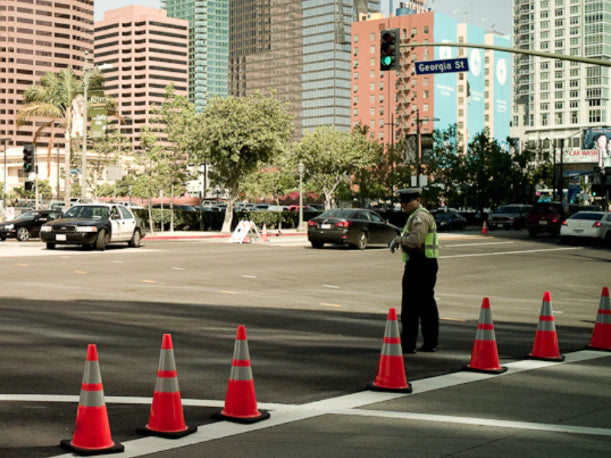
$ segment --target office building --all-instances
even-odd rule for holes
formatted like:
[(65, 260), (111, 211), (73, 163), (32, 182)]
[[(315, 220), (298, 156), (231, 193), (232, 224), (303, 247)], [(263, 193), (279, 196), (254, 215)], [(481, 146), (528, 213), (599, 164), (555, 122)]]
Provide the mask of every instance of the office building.
[(161, 0), (162, 7), (167, 11), (168, 17), (187, 20), (189, 27), (189, 98), (196, 106), (197, 111), (201, 111), (209, 99), (216, 97), (226, 97), (228, 92), (228, 55), (229, 45), (228, 41), (229, 15), (229, 0)]
[(131, 138), (133, 149), (138, 149), (140, 128), (146, 125), (151, 125), (152, 109), (164, 101), (165, 89), (169, 84), (173, 84), (177, 95), (188, 96), (188, 51), (189, 41), (188, 21), (179, 19), (167, 18), (165, 10), (136, 6), (131, 6), (104, 12), (104, 19), (95, 23), (94, 46), (95, 50), (94, 61), (96, 66), (106, 65), (111, 68), (102, 70), (105, 77), (105, 95), (117, 100), (119, 112), (124, 121), (121, 126), (121, 132)]
[[(382, 19), (363, 21), (352, 26), (352, 125), (361, 124), (367, 126), (371, 134), (381, 142), (388, 144), (404, 139), (406, 135), (416, 133), (419, 122), (422, 133), (432, 133), (434, 129), (444, 130), (455, 123), (457, 127), (457, 143), (464, 149), (477, 134), (485, 130), (494, 138), (504, 143), (509, 133), (511, 98), (511, 56), (506, 53), (469, 48), (441, 47), (402, 47), (399, 71), (380, 71), (380, 32), (385, 29), (399, 29), (401, 46), (413, 43), (441, 42), (482, 44), (489, 43), (499, 46), (510, 46), (510, 38), (494, 33), (487, 33), (481, 28), (467, 24), (458, 24), (455, 19), (432, 12), (419, 14), (408, 14)], [(416, 74), (415, 62), (457, 58), (468, 58), (469, 71), (457, 73)]]
[(295, 117), (295, 137), (300, 138), (306, 130), (325, 125), (332, 125), (345, 130), (350, 129), (350, 104), (351, 76), (350, 38), (352, 22), (358, 21), (360, 15), (379, 11), (379, 1), (307, 0), (297, 2), (285, 0), (236, 0), (231, 2), (230, 19), (229, 86), (231, 95), (243, 96), (259, 91), (266, 93), (274, 91), (279, 99), (288, 103), (291, 114)]
[[(546, 150), (562, 139), (565, 151), (585, 149), (583, 132), (588, 129), (601, 129), (605, 126), (611, 126), (611, 101), (609, 95), (609, 67), (518, 54), (514, 60), (514, 98), (511, 135), (520, 139), (523, 145), (533, 149)], [(513, 0), (514, 44), (516, 48), (606, 60), (611, 59), (611, 0)]]
[[(23, 95), (26, 89), (39, 82), (40, 78), (48, 72), (56, 73), (69, 67), (79, 74), (84, 61), (85, 52), (93, 50), (93, 25), (94, 21), (93, 0), (64, 0), (57, 2), (37, 0), (0, 1), (0, 56), (2, 64), (0, 70), (0, 145), (7, 145), (7, 180), (9, 190), (16, 186), (23, 186), (24, 179), (22, 153), (23, 145), (33, 142), (35, 131), (46, 123), (42, 120), (16, 126), (16, 115), (23, 106)], [(39, 168), (39, 178), (55, 183), (59, 165), (63, 163), (64, 132), (60, 125), (43, 129), (38, 136), (36, 156)], [(4, 162), (0, 160), (0, 181), (4, 180)], [(49, 148), (52, 137), (54, 141), (53, 148)]]

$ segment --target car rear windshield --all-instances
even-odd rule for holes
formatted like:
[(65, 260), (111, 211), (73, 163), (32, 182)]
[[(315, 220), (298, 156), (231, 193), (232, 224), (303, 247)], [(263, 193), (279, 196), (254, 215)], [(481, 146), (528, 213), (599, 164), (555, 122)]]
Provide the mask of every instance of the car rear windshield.
[(534, 213), (558, 213), (562, 212), (562, 206), (558, 204), (537, 204), (532, 208), (531, 212)]
[(595, 221), (599, 221), (603, 218), (604, 214), (605, 213), (595, 213), (581, 212), (577, 212), (568, 219), (589, 220)]
[(521, 207), (515, 206), (502, 206), (497, 209), (496, 213), (519, 213), (521, 209)]
[(353, 218), (355, 214), (356, 213), (352, 210), (340, 209), (333, 209), (327, 211), (320, 215), (320, 217), (345, 218)]

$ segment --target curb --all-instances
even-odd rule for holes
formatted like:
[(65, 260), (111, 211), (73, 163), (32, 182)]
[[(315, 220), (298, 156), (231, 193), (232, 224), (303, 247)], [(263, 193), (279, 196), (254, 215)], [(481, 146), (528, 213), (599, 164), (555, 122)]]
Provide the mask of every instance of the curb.
[[(196, 235), (190, 235), (186, 233), (184, 234), (160, 235), (147, 235), (141, 240), (148, 240), (146, 241), (155, 240), (157, 241), (162, 240), (186, 240), (209, 239), (219, 239), (230, 238), (232, 234), (226, 234), (216, 233)], [(305, 236), (308, 234), (305, 232), (295, 232), (275, 234), (268, 232), (268, 237), (272, 237), (299, 236)]]

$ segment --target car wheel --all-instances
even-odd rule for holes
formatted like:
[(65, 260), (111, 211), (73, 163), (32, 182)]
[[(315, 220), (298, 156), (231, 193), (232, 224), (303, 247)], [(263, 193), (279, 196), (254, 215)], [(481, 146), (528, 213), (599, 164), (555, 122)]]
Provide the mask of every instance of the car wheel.
[(46, 245), (47, 249), (50, 250), (54, 250), (56, 245), (55, 243), (47, 242)]
[(531, 238), (535, 238), (537, 234), (537, 232), (535, 230), (529, 229), (528, 232), (529, 237)]
[(361, 232), (359, 235), (358, 243), (357, 245), (358, 249), (363, 250), (367, 248), (368, 242), (368, 237), (366, 233), (365, 232)]
[(128, 244), (130, 247), (139, 248), (141, 244), (141, 236), (140, 232), (137, 228), (134, 232), (132, 237)]
[(6, 239), (6, 237), (0, 237), (0, 241), (5, 241)]
[(16, 237), (18, 241), (24, 242), (30, 239), (30, 232), (27, 228), (23, 227), (19, 227), (16, 233)]
[(107, 237), (106, 230), (102, 229), (98, 234), (98, 236), (95, 243), (95, 249), (101, 251), (105, 250), (105, 249), (107, 242)]
[(324, 243), (319, 241), (312, 241), (311, 244), (313, 248), (318, 249), (322, 249), (324, 247)]

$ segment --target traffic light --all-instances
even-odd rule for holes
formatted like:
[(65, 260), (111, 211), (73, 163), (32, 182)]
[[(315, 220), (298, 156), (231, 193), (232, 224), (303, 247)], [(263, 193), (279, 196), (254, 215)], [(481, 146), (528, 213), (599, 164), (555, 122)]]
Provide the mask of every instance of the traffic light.
[(399, 29), (389, 29), (381, 31), (380, 40), (380, 71), (398, 70), (400, 59), (400, 33)]
[(23, 167), (25, 172), (27, 173), (31, 172), (34, 166), (34, 147), (31, 143), (24, 146), (23, 153)]
[(30, 191), (34, 190), (34, 183), (31, 181), (27, 181), (24, 183), (24, 187), (25, 191)]

